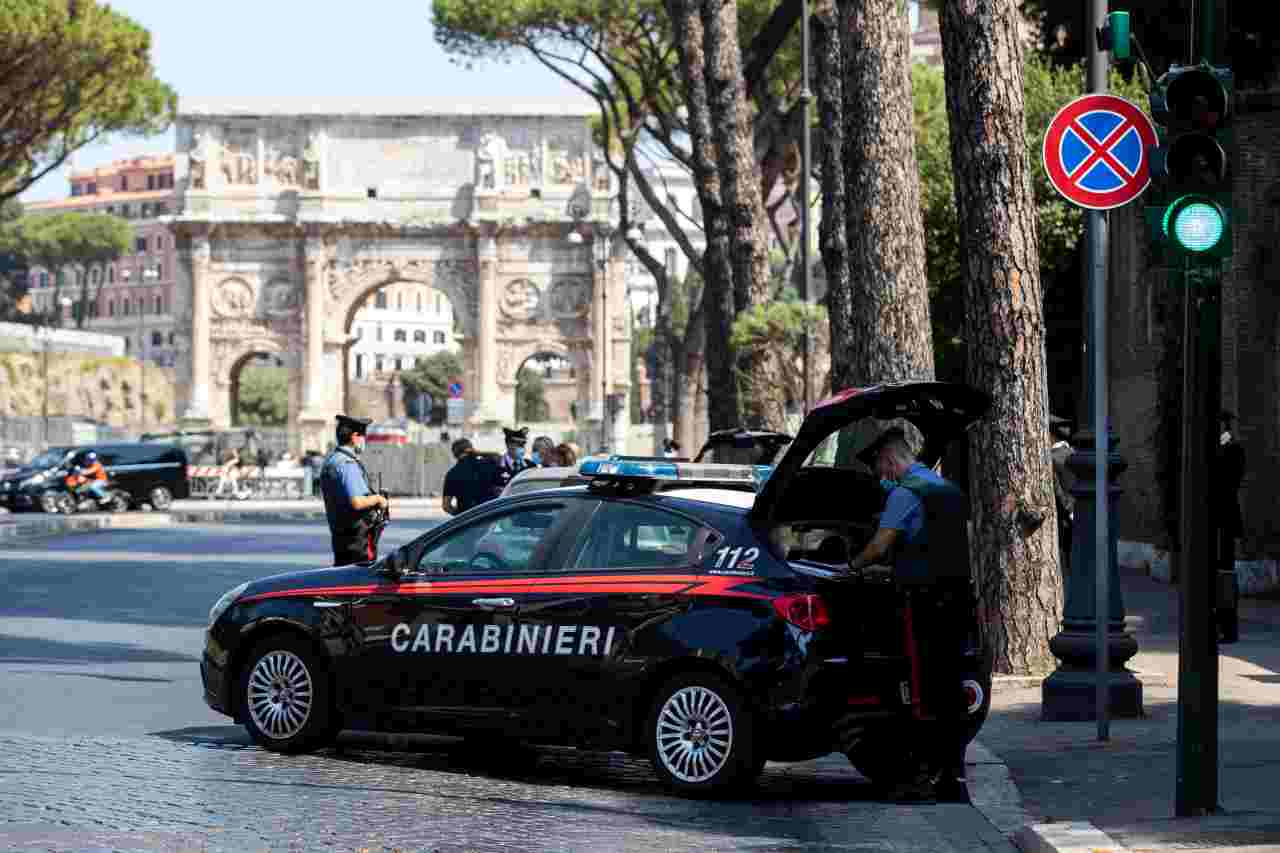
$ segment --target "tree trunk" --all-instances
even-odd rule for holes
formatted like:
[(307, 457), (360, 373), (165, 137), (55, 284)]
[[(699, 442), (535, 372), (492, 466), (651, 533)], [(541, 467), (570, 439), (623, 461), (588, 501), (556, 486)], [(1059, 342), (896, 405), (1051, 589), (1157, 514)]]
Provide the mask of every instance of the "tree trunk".
[[(667, 287), (665, 295), (660, 289), (654, 328), (654, 369), (650, 379), (651, 421), (653, 425), (654, 453), (660, 455), (664, 441), (668, 436), (667, 429), (674, 410), (671, 405), (674, 357), (673, 346), (674, 342), (671, 321), (671, 289)], [(637, 357), (644, 357), (643, 353)]]
[(1060, 627), (1063, 604), (1049, 445), (1043, 307), (1037, 248), (1037, 222), (1025, 136), (1022, 44), (1019, 37), (1019, 12), (1015, 0), (945, 0), (941, 17), (952, 162), (962, 247), (968, 382), (993, 396), (993, 410), (970, 434), (970, 470), (973, 565), (977, 568), (980, 609), (997, 672), (1019, 674), (1045, 673), (1055, 665), (1048, 642)]
[(675, 436), (681, 445), (681, 455), (692, 458), (697, 452), (701, 443), (699, 439), (700, 425), (705, 418), (708, 402), (705, 359), (706, 325), (702, 318), (700, 310), (695, 309), (691, 314), (684, 341), (684, 354), (683, 369), (678, 372), (677, 381), (685, 387), (685, 399), (688, 404), (680, 429)]
[(682, 374), (682, 368), (687, 359), (686, 340), (679, 339), (673, 334), (671, 338), (670, 356), (673, 369), (669, 371), (668, 386), (671, 402), (671, 411), (672, 437), (679, 442), (690, 418), (692, 402), (688, 392), (688, 385)]
[[(729, 223), (729, 238), (733, 280), (734, 316), (769, 299), (770, 277), (767, 242), (767, 221), (759, 189), (751, 117), (742, 70), (738, 33), (738, 0), (702, 0), (700, 9), (703, 28), (706, 88), (720, 181), (721, 202)], [(768, 388), (765, 357), (736, 356), (735, 361), (744, 381), (743, 420), (748, 427), (762, 428), (768, 425), (766, 400)]]
[(848, 287), (829, 287), (833, 388), (843, 388), (896, 380), (933, 379), (934, 366), (917, 161), (915, 151), (910, 74), (908, 18), (902, 0), (837, 0), (844, 40), (844, 130), (843, 151), (847, 214)]
[[(845, 226), (846, 212), (846, 188), (843, 164), (843, 62), (839, 23), (834, 0), (829, 0), (817, 9), (812, 22), (814, 71), (820, 128), (818, 162), (821, 175), (822, 214), (819, 226), (819, 247), (825, 269), (828, 294), (839, 293), (844, 300), (849, 300), (849, 274)], [(815, 378), (812, 384), (821, 388), (826, 371), (818, 371), (818, 358), (811, 357), (810, 372)]]
[(679, 57), (686, 104), (695, 184), (698, 192), (706, 244), (702, 261), (704, 285), (705, 358), (709, 373), (709, 388), (715, 388), (708, 398), (708, 416), (712, 430), (730, 428), (739, 424), (739, 397), (729, 344), (733, 316), (732, 289), (733, 275), (729, 260), (729, 227), (720, 202), (720, 181), (716, 166), (704, 70), (703, 28), (697, 0), (665, 0), (672, 23), (673, 35)]

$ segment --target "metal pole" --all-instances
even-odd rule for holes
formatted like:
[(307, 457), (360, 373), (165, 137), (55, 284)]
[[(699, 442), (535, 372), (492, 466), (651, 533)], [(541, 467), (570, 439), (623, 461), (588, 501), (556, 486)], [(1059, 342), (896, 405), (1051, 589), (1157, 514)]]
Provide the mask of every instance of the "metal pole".
[(810, 45), (808, 0), (801, 0), (801, 89), (799, 97), (802, 112), (800, 193), (801, 201), (801, 244), (798, 261), (801, 265), (800, 295), (806, 310), (803, 332), (802, 363), (804, 412), (808, 411), (812, 402), (811, 351), (812, 345), (807, 313), (811, 294), (809, 247), (811, 238), (809, 191), (809, 182), (811, 163), (810, 104), (812, 94), (809, 88), (809, 61)]
[[(1108, 430), (1107, 347), (1107, 217), (1104, 211), (1090, 210), (1087, 216), (1087, 238), (1089, 261), (1089, 289), (1092, 296), (1092, 321), (1094, 389), (1093, 402), (1093, 425), (1095, 440), (1095, 485), (1096, 493), (1095, 534), (1095, 587), (1096, 701), (1097, 738), (1101, 741), (1109, 741), (1109, 659), (1107, 639), (1110, 620), (1109, 595), (1110, 556), (1109, 551), (1109, 494), (1107, 484), (1107, 464), (1111, 448)], [(1091, 14), (1085, 34), (1090, 44), (1088, 77), (1090, 93), (1105, 93), (1108, 88), (1109, 55), (1099, 48), (1093, 32), (1106, 24), (1107, 0), (1091, 0)]]

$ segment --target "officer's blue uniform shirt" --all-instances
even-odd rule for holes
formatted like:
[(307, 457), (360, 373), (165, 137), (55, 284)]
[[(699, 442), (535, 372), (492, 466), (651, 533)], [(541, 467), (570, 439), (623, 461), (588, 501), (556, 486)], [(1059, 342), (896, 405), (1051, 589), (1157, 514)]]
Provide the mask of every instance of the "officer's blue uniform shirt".
[[(890, 492), (880, 520), (880, 527), (903, 531), (906, 544), (923, 544), (921, 537), (924, 526), (924, 510), (922, 500), (914, 491), (898, 484)], [(933, 483), (944, 484), (945, 480), (925, 465), (915, 462), (908, 469), (903, 479), (910, 477), (917, 478)]]
[(321, 473), (321, 487), (324, 498), (327, 518), (331, 531), (338, 533), (352, 532), (361, 513), (351, 509), (351, 498), (370, 495), (371, 491), (359, 463), (346, 448), (337, 448), (325, 460)]

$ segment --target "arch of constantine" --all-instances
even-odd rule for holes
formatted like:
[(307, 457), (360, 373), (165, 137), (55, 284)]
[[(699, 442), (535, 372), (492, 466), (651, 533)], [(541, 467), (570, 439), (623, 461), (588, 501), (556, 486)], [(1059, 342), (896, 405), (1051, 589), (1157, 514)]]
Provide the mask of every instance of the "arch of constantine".
[[(177, 241), (179, 262), (176, 312), (186, 339), (181, 409), (185, 425), (231, 425), (234, 372), (251, 354), (270, 353), (291, 368), (290, 415), (309, 444), (322, 447), (348, 400), (347, 352), (354, 342), (351, 319), (370, 294), (393, 282), (425, 283), (451, 300), (461, 337), (468, 434), (492, 442), (514, 415), (516, 373), (527, 358), (539, 353), (563, 357), (574, 367), (580, 430), (600, 437), (606, 394), (625, 394), (630, 384), (630, 340), (621, 239), (610, 244), (609, 262), (597, 265), (593, 245), (611, 209), (608, 173), (592, 146), (587, 110), (556, 108), (475, 110), (466, 106), (390, 105), (368, 113), (355, 104), (272, 109), (241, 103), (182, 105), (177, 125), (177, 175), (181, 207), (170, 223)], [(625, 406), (607, 425), (610, 447), (624, 447), (628, 416)]]

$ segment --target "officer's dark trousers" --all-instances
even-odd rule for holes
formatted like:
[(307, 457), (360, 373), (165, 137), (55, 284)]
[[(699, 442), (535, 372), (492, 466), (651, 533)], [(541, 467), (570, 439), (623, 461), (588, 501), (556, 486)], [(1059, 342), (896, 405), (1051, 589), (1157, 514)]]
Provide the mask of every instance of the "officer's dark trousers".
[(957, 772), (963, 775), (963, 748), (960, 743), (967, 706), (962, 686), (965, 662), (964, 653), (968, 643), (971, 607), (967, 584), (953, 583), (909, 588), (907, 592), (907, 652), (910, 660), (915, 721), (913, 728), (917, 732), (915, 757), (922, 769), (938, 774)]
[(375, 559), (377, 554), (370, 542), (367, 534), (350, 534), (348, 535), (333, 535), (331, 538), (334, 555), (334, 565), (339, 566), (365, 562)]

